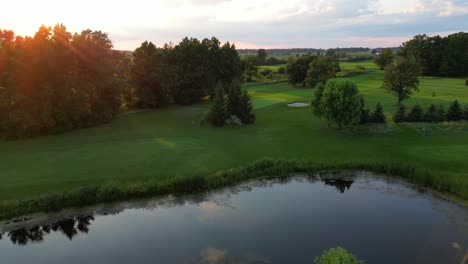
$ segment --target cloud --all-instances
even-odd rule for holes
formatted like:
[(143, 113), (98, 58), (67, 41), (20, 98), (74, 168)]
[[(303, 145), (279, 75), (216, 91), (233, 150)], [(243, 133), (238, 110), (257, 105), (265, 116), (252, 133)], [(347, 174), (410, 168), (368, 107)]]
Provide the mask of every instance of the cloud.
[[(402, 39), (421, 33), (456, 31), (468, 30), (468, 1), (464, 0), (284, 0), (163, 0), (156, 1), (136, 0), (114, 0), (111, 5), (106, 1), (85, 0), (68, 4), (52, 0), (34, 1), (18, 0), (4, 3), (5, 10), (10, 10), (0, 16), (0, 25), (5, 28), (12, 28), (20, 34), (33, 34), (42, 23), (52, 25), (62, 21), (71, 31), (77, 31), (87, 28), (100, 29), (109, 33), (117, 48), (126, 49), (135, 49), (143, 40), (150, 40), (160, 45), (170, 41), (177, 42), (183, 37), (188, 36), (201, 38), (215, 36), (223, 40), (238, 43), (237, 47), (312, 47), (323, 48), (354, 45), (374, 47), (384, 45), (399, 45)], [(359, 45), (360, 40), (364, 41)]]

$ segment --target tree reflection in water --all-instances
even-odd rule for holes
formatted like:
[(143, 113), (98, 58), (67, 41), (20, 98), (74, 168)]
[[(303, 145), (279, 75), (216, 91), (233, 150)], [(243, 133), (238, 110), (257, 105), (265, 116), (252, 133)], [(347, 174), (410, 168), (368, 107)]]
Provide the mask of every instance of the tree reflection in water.
[[(49, 234), (52, 232), (60, 232), (71, 240), (77, 235), (81, 233), (85, 233), (85, 234), (89, 232), (89, 227), (94, 219), (94, 216), (87, 216), (83, 217), (77, 217), (73, 219), (66, 219), (50, 225), (38, 226), (28, 229), (24, 228), (8, 232), (8, 236), (13, 244), (24, 245), (34, 242), (39, 242), (43, 240), (45, 235)], [(0, 239), (2, 239), (2, 235), (0, 233)]]
[(354, 181), (352, 180), (334, 179), (325, 179), (324, 181), (326, 185), (334, 186), (340, 193), (344, 193), (347, 190), (349, 190)]

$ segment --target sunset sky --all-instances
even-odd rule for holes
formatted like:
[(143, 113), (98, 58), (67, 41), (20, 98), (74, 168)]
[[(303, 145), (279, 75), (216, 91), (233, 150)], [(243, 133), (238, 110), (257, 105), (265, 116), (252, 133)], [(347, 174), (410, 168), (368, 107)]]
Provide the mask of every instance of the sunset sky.
[(160, 45), (170, 41), (177, 42), (184, 36), (201, 38), (215, 36), (222, 40), (236, 43), (238, 48), (285, 48), (300, 47), (321, 48), (359, 46), (373, 47), (396, 46), (416, 34), (422, 33), (447, 35), (449, 33), (468, 30), (468, 0), (462, 0), (262, 0), (164, 0), (148, 1), (140, 0), (126, 1), (122, 0), (106, 1), (93, 0), (69, 1), (59, 1), (49, 0), (35, 1), (18, 0), (3, 2), (0, 11), (0, 29), (13, 29), (18, 35), (32, 35), (41, 24), (52, 25), (58, 22), (64, 23), (72, 33), (87, 28), (108, 32), (116, 48), (132, 50), (146, 39)]

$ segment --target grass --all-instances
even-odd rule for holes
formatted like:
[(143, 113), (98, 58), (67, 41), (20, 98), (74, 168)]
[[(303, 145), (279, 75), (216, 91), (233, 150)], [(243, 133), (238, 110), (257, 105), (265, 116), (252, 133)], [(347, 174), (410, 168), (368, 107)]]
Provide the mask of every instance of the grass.
[[(436, 124), (409, 124), (381, 126), (367, 126), (352, 130), (339, 131), (327, 128), (326, 121), (314, 117), (309, 108), (291, 108), (286, 106), (287, 102), (297, 101), (308, 102), (312, 97), (312, 90), (291, 87), (286, 82), (248, 84), (257, 114), (256, 125), (236, 128), (215, 128), (199, 123), (210, 105), (204, 104), (185, 107), (171, 107), (161, 110), (136, 112), (123, 114), (110, 124), (59, 135), (16, 141), (0, 141), (0, 189), (1, 213), (12, 212), (17, 208), (22, 212), (47, 208), (39, 203), (38, 197), (54, 197), (55, 201), (61, 201), (58, 197), (71, 197), (50, 207), (78, 205), (76, 192), (87, 186), (98, 190), (112, 186), (121, 191), (111, 195), (107, 192), (100, 198), (87, 194), (94, 202), (105, 201), (107, 196), (117, 199), (138, 196), (139, 185), (158, 186), (148, 191), (141, 191), (144, 195), (161, 193), (180, 189), (164, 185), (190, 183), (193, 177), (216, 177), (216, 172), (245, 165), (266, 157), (272, 160), (307, 161), (317, 167), (321, 164), (334, 164), (340, 169), (345, 164), (353, 164), (357, 167), (383, 167), (400, 165), (409, 168), (406, 176), (416, 182), (431, 186), (435, 189), (456, 194), (463, 198), (468, 199), (468, 126), (467, 122)], [(421, 80), (420, 92), (407, 102), (408, 106), (417, 103), (426, 106), (433, 102), (447, 105), (456, 98), (463, 104), (468, 104), (468, 90), (463, 79), (425, 78)], [(365, 97), (367, 103), (372, 106), (381, 101), (389, 119), (394, 109), (396, 100), (380, 88), (383, 76), (370, 62), (359, 63), (342, 63), (343, 68), (361, 65), (367, 69), (366, 73), (352, 77)], [(203, 182), (202, 188), (214, 186)], [(421, 133), (422, 127), (426, 128), (427, 134)], [(33, 200), (28, 202), (15, 202)]]

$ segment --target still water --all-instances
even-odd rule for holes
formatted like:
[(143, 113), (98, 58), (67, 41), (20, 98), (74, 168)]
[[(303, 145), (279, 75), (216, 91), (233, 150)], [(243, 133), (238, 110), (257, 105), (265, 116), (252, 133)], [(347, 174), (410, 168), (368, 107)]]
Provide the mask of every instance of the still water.
[(296, 176), (286, 180), (258, 180), (206, 194), (177, 197), (171, 197), (70, 210), (48, 215), (41, 214), (24, 222), (0, 222), (0, 263), (205, 263), (209, 264), (244, 263), (305, 263), (312, 264), (315, 256), (332, 247), (343, 246), (367, 263), (464, 263), (468, 257), (468, 209), (437, 198), (428, 193), (422, 193), (406, 184), (383, 177), (378, 177), (366, 172), (357, 172), (344, 175), (321, 178)]

